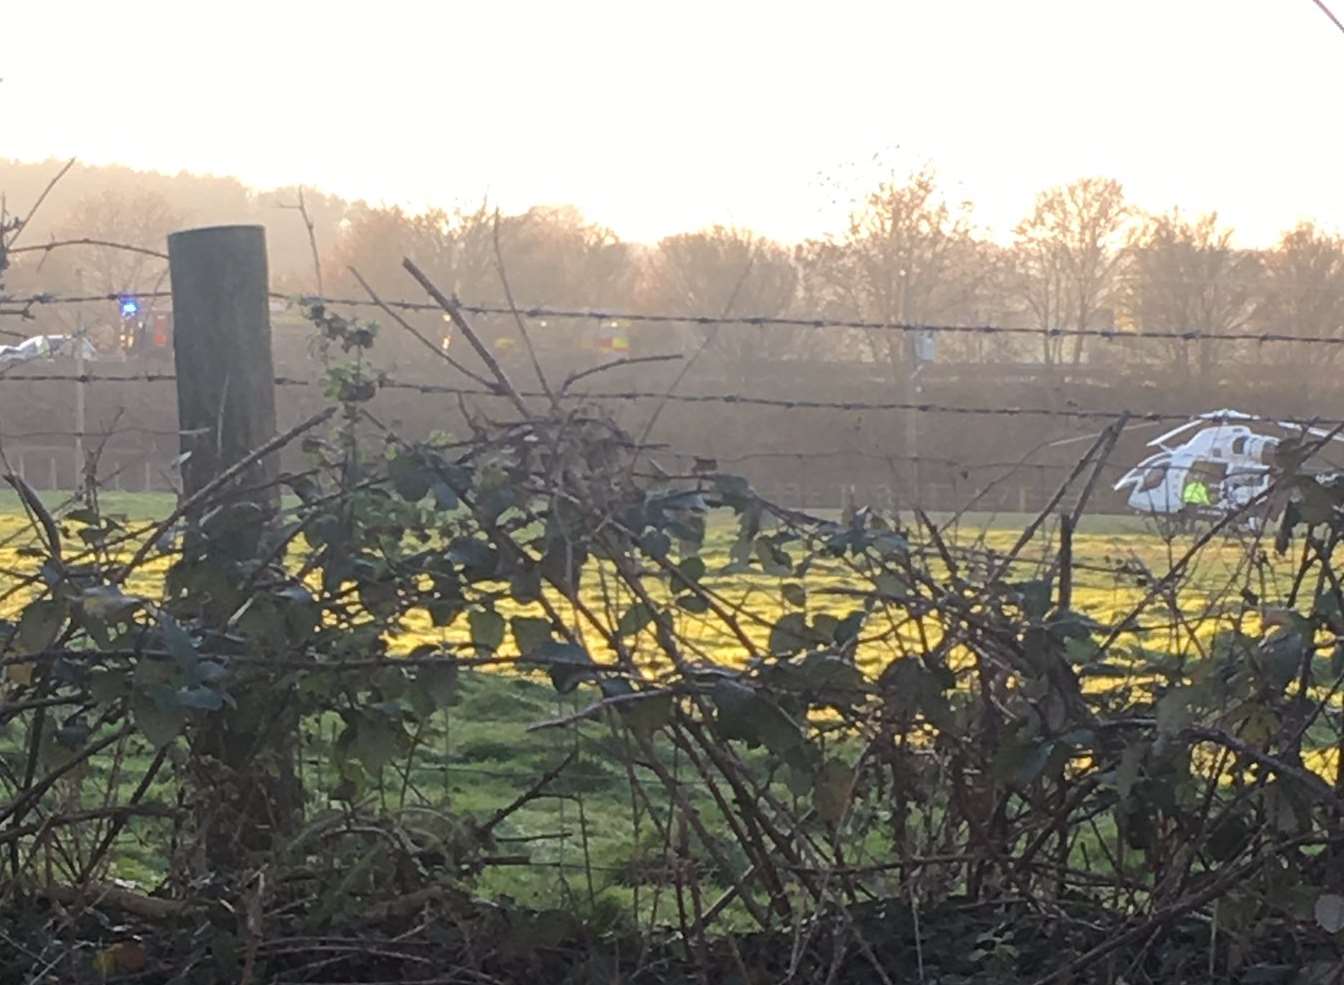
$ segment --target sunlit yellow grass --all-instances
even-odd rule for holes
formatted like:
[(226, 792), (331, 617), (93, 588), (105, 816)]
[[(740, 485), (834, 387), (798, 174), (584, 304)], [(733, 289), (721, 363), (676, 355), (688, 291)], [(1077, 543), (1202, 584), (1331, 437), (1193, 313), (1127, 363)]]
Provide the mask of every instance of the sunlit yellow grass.
[[(1275, 559), (1249, 573), (1243, 544), (1218, 540), (1204, 548), (1190, 566), (1174, 599), (1166, 592), (1151, 598), (1152, 579), (1165, 573), (1189, 545), (1188, 539), (1169, 544), (1150, 534), (1078, 534), (1073, 541), (1074, 572), (1071, 607), (1106, 626), (1131, 616), (1140, 605), (1141, 636), (1126, 635), (1124, 642), (1140, 641), (1147, 650), (1200, 658), (1214, 634), (1235, 625), (1250, 633), (1256, 631), (1255, 613), (1239, 601), (1243, 585), (1270, 599), (1282, 593), (1289, 581), (1291, 561)], [(842, 618), (861, 602), (842, 593), (872, 587), (862, 576), (836, 563), (819, 565), (806, 577), (807, 600), (804, 610), (791, 607), (780, 595), (785, 578), (716, 574), (724, 566), (730, 529), (724, 524), (714, 530), (706, 554), (710, 569), (703, 583), (723, 607), (736, 615), (737, 633), (714, 614), (692, 615), (670, 607), (688, 658), (740, 667), (751, 655), (768, 653), (771, 626), (786, 611), (805, 611), (810, 618), (823, 612)], [(930, 619), (919, 625), (899, 611), (878, 609), (866, 620), (857, 657), (861, 666), (872, 673), (891, 661), (940, 642), (939, 626)], [(0, 566), (11, 576), (35, 572), (41, 561), (22, 552), (40, 543), (28, 520), (20, 513), (0, 514)], [(414, 609), (403, 619), (398, 634), (388, 642), (392, 652), (406, 652), (422, 644), (449, 645), (468, 642), (465, 618), (445, 629), (434, 626), (426, 609)], [(610, 625), (637, 600), (608, 572), (588, 571), (581, 589), (580, 602)], [(1027, 546), (1009, 576), (1019, 581), (1039, 577), (1057, 549), (1048, 530)], [(950, 531), (948, 539), (962, 546), (1005, 553), (1020, 535), (1016, 529)], [(131, 593), (152, 599), (160, 597), (167, 561), (158, 558), (133, 573), (125, 587)], [(564, 598), (552, 601), (597, 656), (605, 653), (605, 643)], [(654, 664), (662, 659), (650, 632), (629, 642), (637, 657)], [(0, 615), (13, 617), (38, 588), (13, 593), (0, 607)], [(542, 615), (541, 607), (504, 601), (499, 607), (502, 615)], [(1143, 668), (1136, 664), (1130, 685), (1142, 685)], [(665, 588), (653, 587), (657, 601), (671, 601)], [(73, 536), (66, 545), (67, 555), (83, 547)], [(1106, 678), (1088, 681), (1091, 688), (1111, 686)]]

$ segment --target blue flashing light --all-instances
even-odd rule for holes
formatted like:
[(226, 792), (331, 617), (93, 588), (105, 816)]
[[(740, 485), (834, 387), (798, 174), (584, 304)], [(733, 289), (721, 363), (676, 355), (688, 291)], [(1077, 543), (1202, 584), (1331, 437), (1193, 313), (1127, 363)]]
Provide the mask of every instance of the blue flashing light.
[(137, 299), (133, 297), (124, 296), (120, 298), (120, 311), (122, 319), (127, 319), (135, 317), (139, 312), (139, 304)]

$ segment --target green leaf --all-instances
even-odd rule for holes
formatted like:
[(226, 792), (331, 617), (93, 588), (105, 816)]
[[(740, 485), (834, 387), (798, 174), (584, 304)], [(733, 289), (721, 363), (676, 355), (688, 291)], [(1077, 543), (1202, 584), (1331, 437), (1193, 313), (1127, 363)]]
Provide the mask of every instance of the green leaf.
[(1195, 689), (1190, 687), (1178, 687), (1170, 689), (1156, 704), (1156, 724), (1160, 734), (1170, 736), (1175, 735), (1192, 722), (1194, 718), (1194, 710), (1193, 705), (1196, 695)]
[(158, 624), (165, 648), (183, 668), (193, 666), (197, 660), (197, 652), (190, 636), (171, 614), (161, 610), (158, 614)]
[(426, 496), (435, 482), (435, 475), (414, 454), (401, 454), (388, 463), (388, 474), (397, 493), (409, 502), (418, 502)]
[(510, 594), (517, 602), (525, 604), (537, 601), (542, 595), (541, 571), (539, 567), (532, 567), (515, 573), (510, 580)]
[(826, 653), (811, 653), (804, 656), (796, 666), (798, 680), (815, 698), (819, 704), (842, 708), (851, 708), (862, 701), (868, 691), (868, 684), (862, 672), (851, 661)]
[(1048, 620), (1047, 624), (1052, 634), (1058, 638), (1070, 641), (1085, 640), (1101, 630), (1101, 626), (1094, 620), (1084, 614), (1069, 610), (1054, 613)]
[(639, 545), (642, 552), (649, 557), (660, 560), (665, 560), (671, 551), (672, 541), (670, 537), (662, 531), (649, 529), (639, 538)]
[(792, 574), (792, 561), (788, 554), (780, 549), (774, 542), (764, 536), (755, 541), (755, 553), (760, 562), (765, 573), (774, 576), (787, 576)]
[(1025, 616), (1030, 620), (1038, 621), (1044, 618), (1051, 605), (1052, 586), (1050, 580), (1032, 580), (1011, 586), (1017, 596)]
[(398, 606), (398, 585), (393, 579), (360, 581), (358, 592), (361, 603), (370, 614), (383, 619), (389, 618), (396, 613)]
[(531, 657), (538, 653), (542, 646), (552, 639), (552, 627), (550, 621), (546, 618), (517, 616), (509, 619), (515, 641), (520, 653), (524, 656)]
[(55, 599), (39, 599), (29, 604), (24, 610), (20, 619), (18, 630), (18, 641), (20, 653), (24, 655), (40, 653), (50, 648), (58, 639), (66, 619), (66, 607), (63, 602)]
[(833, 640), (837, 629), (840, 624), (840, 619), (828, 613), (817, 613), (812, 620), (813, 631), (823, 640)]
[(1049, 762), (1056, 747), (1056, 743), (1052, 741), (1042, 741), (1034, 744), (1024, 750), (1013, 776), (1014, 781), (1018, 784), (1025, 786), (1034, 781), (1041, 773)]
[(417, 669), (416, 680), (421, 689), (425, 693), (436, 708), (444, 707), (453, 703), (457, 695), (459, 671), (456, 664), (447, 660), (422, 665)]
[(494, 575), (499, 564), (498, 554), (489, 543), (469, 537), (462, 537), (454, 540), (445, 554), (447, 560), (463, 565), (462, 575), (469, 583), (487, 579)]
[(121, 671), (99, 668), (90, 673), (88, 681), (89, 694), (96, 703), (105, 704), (120, 697), (125, 693), (129, 679), (128, 675), (125, 671)]
[(907, 539), (899, 534), (888, 532), (877, 536), (872, 539), (872, 545), (884, 559), (907, 556), (909, 552), (909, 544)]
[(832, 633), (832, 640), (840, 646), (844, 646), (857, 640), (866, 615), (861, 611), (855, 610), (839, 621)]
[(1238, 814), (1232, 814), (1217, 823), (1210, 831), (1207, 843), (1208, 854), (1216, 861), (1227, 862), (1239, 855), (1250, 837), (1250, 831), (1244, 818)]
[(951, 719), (951, 708), (944, 692), (949, 682), (928, 670), (919, 659), (912, 657), (901, 657), (892, 661), (883, 672), (879, 682), (889, 695), (888, 701), (893, 709), (908, 716), (918, 712), (939, 728), (949, 726)]
[(432, 624), (436, 627), (446, 627), (452, 625), (460, 615), (464, 607), (462, 601), (450, 600), (434, 600), (426, 603), (425, 607), (430, 615)]
[(801, 585), (794, 583), (788, 583), (782, 586), (781, 593), (784, 599), (790, 604), (802, 609), (806, 604), (806, 591)]
[(106, 540), (109, 532), (98, 527), (83, 527), (76, 531), (78, 537), (87, 545), (96, 545)]
[(635, 635), (649, 624), (654, 619), (654, 612), (645, 602), (637, 602), (628, 609), (619, 619), (617, 630), (619, 635), (623, 637), (629, 637)]
[(1334, 934), (1344, 930), (1344, 897), (1337, 894), (1322, 894), (1316, 901), (1314, 908), (1314, 914), (1317, 925), (1330, 934)]
[(1298, 477), (1297, 490), (1301, 497), (1298, 508), (1301, 519), (1309, 525), (1329, 523), (1334, 513), (1335, 503), (1333, 498), (1327, 490), (1311, 477)]
[(560, 693), (568, 693), (574, 690), (580, 682), (590, 677), (593, 663), (591, 657), (583, 647), (572, 643), (551, 641), (542, 646), (538, 655), (542, 659), (550, 662), (549, 675), (555, 690)]
[(993, 759), (993, 773), (997, 778), (1025, 787), (1043, 772), (1059, 744), (1052, 740), (1042, 740), (1025, 736), (1001, 744)]
[(181, 707), (158, 700), (148, 692), (138, 692), (132, 695), (131, 706), (132, 715), (137, 727), (154, 746), (162, 747), (174, 740), (181, 732), (186, 722), (186, 711)]
[(692, 556), (686, 558), (677, 565), (677, 569), (686, 582), (692, 584), (700, 582), (706, 573), (706, 564), (699, 556)]
[(756, 690), (731, 680), (719, 680), (712, 692), (720, 732), (725, 738), (745, 740), (749, 745), (763, 745), (773, 753), (782, 757), (805, 742), (801, 727), (775, 703)]
[(117, 622), (141, 604), (141, 599), (125, 595), (116, 585), (96, 585), (85, 589), (80, 593), (79, 602), (82, 609), (85, 614), (103, 622)]
[(81, 718), (76, 718), (68, 721), (57, 729), (54, 736), (58, 744), (70, 749), (78, 749), (83, 747), (87, 742), (91, 734), (91, 727)]
[(1274, 781), (1265, 785), (1261, 791), (1261, 799), (1265, 814), (1271, 825), (1281, 833), (1292, 835), (1302, 832), (1305, 810), (1299, 812), (1299, 806), (1286, 783), (1281, 781)]
[(1128, 798), (1139, 779), (1142, 766), (1147, 750), (1146, 744), (1141, 742), (1135, 742), (1125, 747), (1122, 753), (1120, 762), (1117, 768), (1115, 781), (1117, 792), (1121, 798)]
[[(231, 618), (231, 624), (245, 634), (254, 646), (266, 648), (282, 644), (287, 639), (286, 621), (284, 615), (271, 599), (260, 595), (255, 595)], [(187, 655), (190, 651), (184, 649), (179, 662), (188, 667), (195, 654)]]
[(901, 599), (908, 595), (909, 589), (907, 581), (898, 574), (883, 571), (874, 577), (874, 586), (877, 595), (885, 599)]
[(455, 490), (445, 482), (440, 481), (433, 484), (431, 491), (434, 497), (435, 505), (441, 510), (448, 511), (456, 509), (459, 504), (459, 497)]
[(484, 650), (494, 652), (498, 650), (504, 639), (506, 627), (504, 618), (492, 609), (471, 611), (468, 616), (472, 643)]
[(551, 545), (541, 559), (541, 565), (544, 576), (562, 591), (568, 593), (577, 592), (580, 586), (582, 571), (588, 557), (587, 551), (580, 545), (558, 542)]
[(301, 645), (309, 641), (317, 630), (321, 621), (321, 609), (308, 591), (299, 586), (294, 586), (276, 594), (278, 608), (283, 614), (287, 637), (292, 644)]
[(671, 721), (674, 705), (673, 693), (669, 691), (654, 691), (642, 693), (639, 697), (622, 702), (618, 707), (622, 718), (630, 729), (638, 735), (647, 738)]
[(694, 594), (687, 594), (677, 597), (676, 602), (677, 606), (688, 613), (697, 614), (702, 614), (709, 611), (711, 606), (709, 601), (705, 596)]
[[(1278, 629), (1261, 644), (1256, 660), (1266, 680), (1275, 691), (1280, 691), (1296, 678), (1306, 653), (1307, 641), (1303, 634), (1294, 629)], [(1294, 612), (1293, 617), (1302, 618)]]
[(1086, 638), (1068, 638), (1064, 645), (1065, 655), (1068, 662), (1074, 665), (1087, 665), (1102, 653), (1094, 641)]
[(1318, 592), (1313, 609), (1313, 614), (1323, 620), (1333, 633), (1339, 634), (1344, 631), (1344, 613), (1341, 609), (1339, 595), (1331, 587), (1325, 586)]
[(352, 755), (371, 773), (376, 773), (397, 756), (404, 746), (406, 737), (403, 729), (385, 714), (378, 712), (365, 712), (358, 717), (349, 747)]
[(771, 629), (768, 644), (771, 654), (777, 656), (786, 656), (799, 652), (816, 640), (807, 626), (805, 616), (800, 613), (789, 613), (780, 617)]
[(833, 826), (839, 824), (847, 810), (855, 779), (854, 770), (841, 760), (833, 758), (825, 762), (815, 776), (813, 790), (813, 804), (820, 819)]
[(717, 711), (716, 720), (719, 732), (725, 739), (739, 739), (758, 746), (760, 740), (750, 721), (750, 713), (756, 698), (756, 692), (751, 688), (732, 680), (719, 680), (714, 687), (711, 695)]
[(208, 687), (200, 686), (180, 688), (175, 696), (179, 706), (185, 709), (207, 711), (216, 711), (223, 707), (224, 699), (220, 692)]

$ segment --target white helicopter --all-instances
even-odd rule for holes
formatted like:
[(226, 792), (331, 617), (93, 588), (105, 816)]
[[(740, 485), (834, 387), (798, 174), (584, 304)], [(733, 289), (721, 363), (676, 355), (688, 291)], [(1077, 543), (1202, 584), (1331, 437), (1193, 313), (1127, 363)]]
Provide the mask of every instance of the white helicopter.
[[(1128, 490), (1127, 506), (1168, 526), (1179, 527), (1198, 519), (1219, 520), (1246, 507), (1268, 490), (1274, 479), (1276, 450), (1286, 436), (1342, 439), (1320, 429), (1290, 422), (1276, 421), (1229, 409), (1207, 412), (1147, 443), (1158, 450), (1124, 474), (1114, 487), (1118, 491)], [(1268, 503), (1249, 511), (1242, 524), (1250, 530), (1260, 530), (1271, 518)], [(1260, 433), (1243, 422), (1252, 422), (1286, 432), (1283, 437)]]

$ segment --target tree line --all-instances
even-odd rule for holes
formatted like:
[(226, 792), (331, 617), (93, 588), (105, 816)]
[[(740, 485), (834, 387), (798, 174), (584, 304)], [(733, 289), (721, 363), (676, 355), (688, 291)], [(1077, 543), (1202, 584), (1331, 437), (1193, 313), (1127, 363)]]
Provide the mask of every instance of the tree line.
[[(1190, 332), (1202, 337), (1255, 331), (1334, 339), (1344, 334), (1344, 238), (1307, 220), (1287, 229), (1270, 249), (1243, 249), (1217, 213), (1145, 212), (1128, 202), (1119, 181), (1091, 176), (1040, 192), (1006, 243), (992, 241), (977, 228), (972, 203), (953, 200), (931, 169), (889, 176), (854, 206), (840, 233), (793, 244), (772, 241), (745, 229), (721, 226), (673, 235), (651, 245), (627, 242), (570, 207), (539, 207), (501, 216), (490, 206), (410, 212), (291, 188), (258, 193), (229, 178), (147, 176), (115, 167), (74, 171), (62, 189), (62, 200), (44, 208), (42, 234), (52, 240), (87, 238), (161, 248), (167, 232), (186, 225), (246, 219), (267, 225), (276, 289), (310, 295), (320, 286), (329, 295), (367, 297), (354, 271), (381, 297), (398, 298), (408, 290), (400, 259), (406, 255), (463, 299), (483, 303), (668, 313), (708, 319), (726, 315), (930, 324), (965, 324), (1040, 329), (1040, 337), (983, 333), (938, 336), (936, 359), (957, 362), (1016, 361), (1068, 367), (1116, 360), (1117, 348), (1070, 330), (1109, 329), (1134, 340), (1152, 332)], [(790, 360), (861, 361), (905, 369), (917, 356), (918, 338), (908, 333), (741, 326), (726, 331), (690, 324), (643, 333), (633, 343), (699, 348), (747, 376), (763, 363)], [(162, 289), (165, 266), (151, 257), (93, 246), (32, 256), (14, 264), (10, 289), (102, 294)], [(1188, 378), (1214, 378), (1225, 365), (1270, 361), (1301, 366), (1332, 360), (1335, 347), (1281, 346), (1265, 348), (1159, 338), (1121, 351), (1126, 359), (1161, 362)], [(0, 163), (0, 178), (15, 203), (36, 195), (51, 167)], [(596, 320), (537, 328), (538, 342), (558, 348), (591, 343), (607, 329)]]

